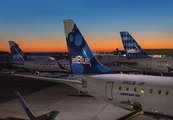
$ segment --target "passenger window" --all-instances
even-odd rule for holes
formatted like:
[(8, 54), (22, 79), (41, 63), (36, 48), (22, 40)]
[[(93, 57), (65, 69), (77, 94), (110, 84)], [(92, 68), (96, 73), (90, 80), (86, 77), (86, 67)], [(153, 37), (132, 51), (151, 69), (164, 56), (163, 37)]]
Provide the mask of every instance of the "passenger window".
[(119, 86), (118, 90), (121, 90), (121, 86)]
[(165, 95), (168, 95), (169, 93), (168, 89), (165, 93)]
[(142, 88), (141, 91), (141, 93), (144, 93), (144, 90), (146, 89)]
[(126, 87), (126, 91), (130, 90), (129, 89), (129, 87)]
[(138, 89), (134, 88), (133, 91), (136, 92), (136, 90)]
[(149, 91), (150, 95), (153, 91), (153, 89), (150, 89)]
[(158, 94), (161, 94), (161, 90), (158, 90)]

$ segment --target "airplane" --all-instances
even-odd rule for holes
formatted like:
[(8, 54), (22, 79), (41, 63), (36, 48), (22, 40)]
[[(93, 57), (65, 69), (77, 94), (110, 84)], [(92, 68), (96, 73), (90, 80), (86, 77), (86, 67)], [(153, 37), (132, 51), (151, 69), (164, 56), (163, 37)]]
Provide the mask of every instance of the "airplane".
[(116, 62), (122, 64), (126, 66), (134, 68), (139, 69), (146, 72), (162, 73), (171, 74), (173, 73), (173, 58), (153, 58), (146, 54), (145, 52), (133, 38), (128, 32), (124, 31), (122, 32), (120, 32), (121, 37), (124, 49), (126, 53), (126, 58), (128, 59), (119, 60)]
[(173, 77), (158, 76), (144, 75), (120, 74), (116, 74), (115, 72), (98, 62), (76, 25), (73, 20), (69, 19), (63, 21), (64, 23), (65, 33), (70, 62), (71, 68), (71, 75), (67, 76), (67, 79), (55, 78), (43, 77), (30, 75), (18, 74), (14, 74), (14, 75), (49, 81), (65, 83), (77, 89), (95, 97), (99, 99), (128, 110), (133, 110), (133, 112), (129, 114), (125, 117), (118, 119), (120, 120), (129, 118), (133, 118), (137, 115), (144, 114), (160, 115), (166, 117), (173, 117), (173, 102), (172, 104), (173, 98)]
[(40, 57), (35, 57), (33, 58), (29, 57), (23, 53), (23, 52), (19, 47), (14, 41), (9, 41), (9, 44), (11, 52), (13, 56), (13, 62), (11, 62), (9, 63), (13, 65), (11, 66), (14, 66), (25, 69), (26, 70), (31, 70), (33, 75), (34, 73), (39, 74), (39, 72), (50, 72), (54, 73), (59, 72), (70, 72), (70, 68), (69, 61), (67, 60), (58, 60), (58, 61), (54, 59), (51, 58), (53, 57), (41, 57), (41, 59), (40, 61)]
[(39, 57), (34, 56), (30, 57), (32, 56), (27, 56), (20, 48), (18, 44), (17, 44), (13, 41), (9, 41), (9, 44), (12, 55), (13, 61), (24, 61), (39, 60), (56, 60), (54, 58), (49, 56), (48, 58), (47, 56), (45, 57), (41, 56), (43, 57), (37, 56)]
[[(60, 68), (64, 68), (63, 73), (65, 71), (67, 70), (65, 68), (70, 69), (69, 61), (67, 60), (58, 60), (59, 63), (56, 62), (58, 61), (52, 61), (55, 60), (53, 57), (30, 57), (25, 54), (20, 48), (18, 44), (17, 44), (13, 41), (9, 41), (9, 44), (11, 52), (13, 56), (13, 61), (12, 65), (17, 67), (24, 68), (26, 70), (32, 70), (32, 74), (36, 73), (37, 75), (38, 73), (43, 71), (46, 72), (51, 72), (56, 73), (57, 71), (58, 64), (62, 67)], [(140, 72), (140, 70), (135, 69), (118, 64), (113, 62), (114, 61), (103, 60), (99, 60), (99, 62), (100, 62), (114, 71), (119, 72), (127, 73), (132, 72)], [(60, 71), (57, 72), (61, 72), (61, 69)], [(32, 62), (35, 61), (37, 62)], [(55, 66), (50, 66), (53, 65)]]

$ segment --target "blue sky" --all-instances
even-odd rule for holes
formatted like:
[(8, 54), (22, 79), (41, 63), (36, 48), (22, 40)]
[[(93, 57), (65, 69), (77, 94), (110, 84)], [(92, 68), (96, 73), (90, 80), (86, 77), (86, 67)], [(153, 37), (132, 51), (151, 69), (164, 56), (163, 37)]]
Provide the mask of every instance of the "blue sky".
[[(107, 0), (103, 1), (97, 0), (0, 0), (0, 44), (1, 42), (0, 50), (9, 51), (8, 44), (8, 40), (13, 40), (17, 42), (24, 51), (44, 51), (42, 52), (51, 51), (65, 51), (67, 50), (66, 46), (63, 22), (64, 19), (73, 19), (77, 25), (93, 51), (112, 51), (116, 49), (116, 48), (123, 49), (120, 36), (118, 31), (128, 31), (143, 48), (173, 48), (173, 6), (173, 0)], [(98, 49), (98, 41), (100, 46)], [(25, 44), (29, 42), (31, 44)]]

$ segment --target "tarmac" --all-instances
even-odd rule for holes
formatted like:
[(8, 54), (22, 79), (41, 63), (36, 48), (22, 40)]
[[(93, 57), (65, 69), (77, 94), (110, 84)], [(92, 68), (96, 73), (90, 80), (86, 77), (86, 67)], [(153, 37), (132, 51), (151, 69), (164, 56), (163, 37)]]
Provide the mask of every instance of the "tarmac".
[[(30, 118), (26, 115), (22, 106), (15, 95), (14, 90), (19, 92), (23, 98), (34, 114), (40, 120), (47, 120), (47, 112), (49, 108), (49, 119), (52, 120), (114, 120), (130, 112), (130, 111), (123, 109), (93, 97), (88, 95), (84, 96), (79, 95), (77, 90), (65, 84), (50, 82), (33, 79), (21, 77), (4, 75), (0, 75), (0, 120), (27, 120)], [(133, 120), (156, 120), (156, 119), (143, 115), (141, 115)], [(163, 120), (165, 119), (160, 119)]]

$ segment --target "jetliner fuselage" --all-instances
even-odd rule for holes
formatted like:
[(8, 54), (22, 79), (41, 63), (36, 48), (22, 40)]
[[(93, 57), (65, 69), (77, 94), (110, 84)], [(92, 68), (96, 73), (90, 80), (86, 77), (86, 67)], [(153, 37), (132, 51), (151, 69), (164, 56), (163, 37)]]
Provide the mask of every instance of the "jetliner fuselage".
[[(102, 75), (74, 75), (69, 77), (69, 79), (75, 80), (77, 79), (82, 82), (82, 84), (74, 83), (70, 83), (68, 84), (72, 86), (89, 94), (94, 96), (95, 97), (121, 107), (130, 109), (134, 104), (139, 104), (142, 109), (145, 112), (155, 113), (160, 114), (172, 116), (173, 110), (173, 102), (172, 104), (173, 98), (173, 78), (171, 77), (148, 76), (141, 75), (137, 75), (115, 74), (110, 74), (104, 75), (106, 74)], [(124, 101), (128, 102), (129, 101), (134, 103), (132, 104), (122, 104), (123, 102)]]
[[(44, 61), (27, 61), (13, 62), (13, 66), (19, 67), (25, 69), (36, 71), (52, 72), (58, 72), (70, 70), (70, 68), (69, 61), (59, 60), (61, 61), (52, 60), (54, 61), (50, 60), (46, 60)], [(62, 68), (61, 67), (61, 66), (65, 68), (64, 69)]]
[(141, 58), (137, 59), (128, 59), (120, 60), (117, 62), (125, 65), (126, 65), (126, 66), (134, 68), (139, 69), (146, 72), (151, 72), (166, 73), (173, 73), (173, 58)]
[(101, 63), (112, 70), (116, 72), (130, 73), (131, 72), (141, 72), (141, 70), (136, 69), (129, 67), (116, 63), (113, 61), (107, 61), (99, 60), (100, 64)]

